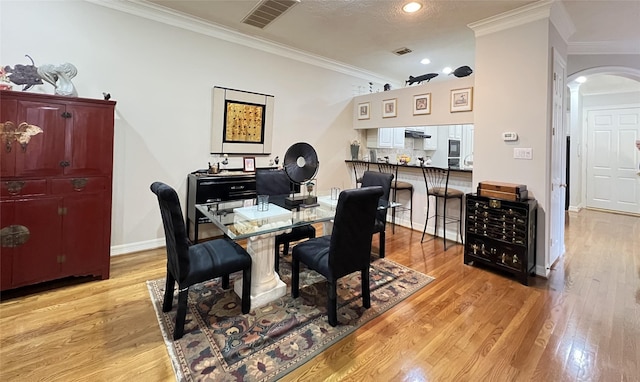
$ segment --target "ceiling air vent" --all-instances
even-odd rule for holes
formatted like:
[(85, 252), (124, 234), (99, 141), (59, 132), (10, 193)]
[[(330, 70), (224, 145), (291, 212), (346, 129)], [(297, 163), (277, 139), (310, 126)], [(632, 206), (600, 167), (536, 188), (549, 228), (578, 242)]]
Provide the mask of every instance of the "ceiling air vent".
[(406, 47), (404, 47), (399, 49), (398, 49), (393, 52), (394, 53), (397, 55), (401, 56), (412, 52), (412, 50)]
[(293, 6), (299, 2), (299, 0), (263, 0), (241, 21), (243, 23), (263, 29), (265, 27)]

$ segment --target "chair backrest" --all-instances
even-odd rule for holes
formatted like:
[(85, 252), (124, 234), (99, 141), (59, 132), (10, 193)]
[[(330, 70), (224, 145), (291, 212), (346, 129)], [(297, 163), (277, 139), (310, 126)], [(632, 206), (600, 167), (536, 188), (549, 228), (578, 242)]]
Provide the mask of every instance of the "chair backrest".
[(179, 283), (184, 279), (189, 271), (189, 258), (188, 254), (190, 243), (186, 234), (186, 230), (181, 207), (177, 193), (173, 188), (161, 182), (154, 182), (150, 187), (152, 192), (157, 195), (165, 233), (167, 257), (167, 269)]
[(449, 170), (448, 168), (443, 168), (428, 166), (426, 167), (422, 167), (423, 175), (427, 191), (427, 195), (445, 196), (448, 190)]
[(256, 193), (259, 195), (265, 195), (276, 196), (289, 195), (293, 189), (293, 184), (284, 170), (280, 169), (279, 170), (273, 169), (257, 169), (255, 174), (256, 178)]
[[(383, 205), (387, 205), (389, 200), (391, 185), (394, 175), (380, 172), (366, 171), (362, 178), (362, 183), (361, 187), (381, 186), (383, 190), (383, 195), (380, 197), (378, 206)], [(386, 217), (388, 209), (384, 208), (377, 211), (376, 216), (377, 220), (384, 224), (386, 221)]]
[(362, 269), (368, 266), (370, 262), (372, 238), (378, 203), (383, 193), (382, 187), (377, 186), (346, 190), (341, 192), (338, 200), (329, 250), (329, 266), (335, 279)]
[(360, 182), (364, 172), (369, 171), (369, 166), (370, 166), (369, 162), (354, 161), (353, 163), (352, 161), (352, 166), (354, 171), (354, 175), (356, 180), (356, 184)]

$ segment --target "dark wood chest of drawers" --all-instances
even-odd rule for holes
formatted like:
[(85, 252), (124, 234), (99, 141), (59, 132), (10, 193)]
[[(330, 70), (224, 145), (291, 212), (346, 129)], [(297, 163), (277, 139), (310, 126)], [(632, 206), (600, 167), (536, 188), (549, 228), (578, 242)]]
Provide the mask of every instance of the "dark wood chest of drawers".
[(522, 284), (528, 285), (528, 277), (535, 269), (535, 252), (536, 210), (537, 203), (535, 199), (530, 199), (523, 201), (509, 201), (478, 196), (474, 194), (466, 194), (466, 203), (465, 245), (464, 258), (464, 264), (479, 263), (503, 270), (518, 278)]

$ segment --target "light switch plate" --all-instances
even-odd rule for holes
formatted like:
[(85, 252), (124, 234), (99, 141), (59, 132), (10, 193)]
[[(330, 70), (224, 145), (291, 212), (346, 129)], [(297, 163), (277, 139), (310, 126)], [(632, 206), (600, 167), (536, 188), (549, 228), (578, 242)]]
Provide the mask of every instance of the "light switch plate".
[(521, 159), (532, 160), (532, 148), (514, 148), (514, 153), (513, 155), (515, 159)]

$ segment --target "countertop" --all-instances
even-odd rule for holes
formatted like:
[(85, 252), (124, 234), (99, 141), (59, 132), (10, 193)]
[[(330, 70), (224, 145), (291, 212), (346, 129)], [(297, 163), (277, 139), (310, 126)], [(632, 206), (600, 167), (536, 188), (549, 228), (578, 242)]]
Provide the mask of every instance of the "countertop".
[[(412, 168), (419, 169), (422, 167), (421, 166), (414, 164), (404, 164), (389, 162), (389, 164), (401, 167), (402, 168)], [(473, 169), (468, 169), (453, 167), (449, 167), (450, 171), (452, 171), (464, 173), (472, 173)], [(386, 163), (384, 162), (377, 162), (357, 160), (351, 160), (349, 159), (344, 161), (347, 163), (354, 163), (352, 162), (361, 163), (365, 163), (372, 164), (376, 165), (380, 163)]]

